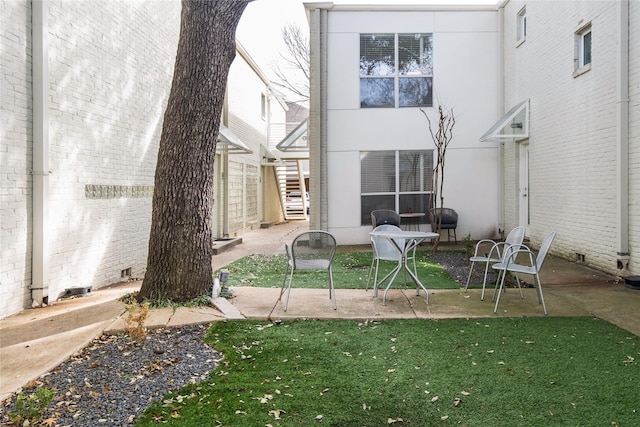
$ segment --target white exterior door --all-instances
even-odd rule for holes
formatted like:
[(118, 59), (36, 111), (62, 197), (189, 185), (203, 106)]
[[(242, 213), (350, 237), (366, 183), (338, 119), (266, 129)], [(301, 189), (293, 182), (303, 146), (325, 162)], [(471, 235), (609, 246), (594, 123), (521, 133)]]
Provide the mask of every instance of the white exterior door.
[(529, 237), (529, 149), (528, 140), (519, 144), (519, 204), (518, 208), (519, 212), (519, 224), (525, 226), (525, 235)]

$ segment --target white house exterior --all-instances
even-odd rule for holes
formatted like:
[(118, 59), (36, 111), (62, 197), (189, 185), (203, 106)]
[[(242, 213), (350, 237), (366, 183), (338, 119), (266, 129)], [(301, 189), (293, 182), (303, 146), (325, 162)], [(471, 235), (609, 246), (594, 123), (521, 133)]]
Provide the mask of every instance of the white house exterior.
[[(509, 229), (518, 224), (528, 225), (531, 242), (536, 247), (551, 229), (558, 233), (551, 253), (621, 276), (640, 274), (640, 259), (637, 254), (640, 240), (640, 1), (507, 1), (499, 9), (502, 32), (503, 83), (503, 111), (529, 99), (529, 137), (524, 139), (506, 140), (503, 144), (503, 219), (505, 228)], [(527, 21), (524, 35), (523, 21)]]
[[(0, 1), (0, 77), (0, 171), (0, 319), (31, 306), (54, 301), (73, 288), (97, 288), (132, 278), (143, 278), (146, 266), (155, 167), (165, 108), (170, 88), (179, 33), (181, 3), (175, 1), (88, 2), (82, 1)], [(219, 139), (216, 161), (216, 237), (234, 237), (265, 222), (276, 222), (284, 218), (272, 167), (264, 165), (263, 156), (267, 143), (270, 120), (284, 122), (286, 106), (271, 95), (267, 80), (240, 45), (230, 73), (227, 102), (222, 121), (226, 129)]]
[[(426, 212), (431, 188), (430, 173), (434, 147), (422, 109), (432, 115), (440, 103), (447, 108), (453, 108), (456, 122), (446, 156), (444, 191), (444, 204), (459, 213), (458, 236), (493, 237), (499, 233), (499, 172), (497, 144), (480, 143), (479, 137), (499, 115), (500, 73), (498, 13), (495, 8), (434, 8), (415, 6), (352, 6), (327, 3), (307, 3), (311, 34), (311, 96), (309, 126), (310, 154), (310, 188), (314, 213), (310, 219), (312, 227), (325, 229), (334, 234), (339, 244), (367, 244), (370, 230), (369, 211), (387, 207), (401, 212)], [(402, 106), (402, 98), (386, 108), (372, 108), (363, 97), (367, 89), (361, 87), (374, 73), (363, 75), (361, 57), (366, 59), (369, 40), (386, 38), (391, 49), (394, 42), (399, 46), (391, 53), (400, 56), (405, 43), (425, 52), (423, 60), (432, 63), (421, 71), (428, 86), (431, 77), (431, 102), (408, 100), (418, 106)], [(392, 164), (397, 151), (396, 171), (377, 171), (375, 165)], [(397, 98), (401, 79), (411, 75), (410, 69), (404, 76), (394, 76)], [(411, 161), (418, 168), (407, 177)], [(414, 181), (408, 188), (402, 182), (407, 178)], [(432, 42), (432, 51), (424, 47)], [(423, 223), (420, 228), (425, 229), (430, 225)]]
[[(460, 213), (458, 236), (470, 235), (472, 239), (493, 237), (520, 224), (527, 226), (527, 234), (534, 249), (551, 230), (558, 232), (551, 253), (616, 275), (640, 275), (640, 262), (634, 252), (640, 243), (640, 1), (507, 1), (486, 9), (425, 6), (357, 6), (305, 3), (310, 19), (312, 51), (312, 92), (309, 131), (311, 158), (311, 193), (319, 195), (317, 215), (310, 218), (312, 226), (334, 232), (340, 244), (367, 243), (371, 227), (366, 221), (362, 153), (371, 151), (431, 149), (425, 121), (416, 107), (367, 108), (361, 101), (361, 80), (372, 77), (359, 71), (359, 60), (370, 54), (360, 48), (362, 34), (433, 34), (433, 104), (454, 108), (456, 119), (453, 139), (446, 156), (444, 203)], [(407, 207), (396, 203), (399, 213)]]

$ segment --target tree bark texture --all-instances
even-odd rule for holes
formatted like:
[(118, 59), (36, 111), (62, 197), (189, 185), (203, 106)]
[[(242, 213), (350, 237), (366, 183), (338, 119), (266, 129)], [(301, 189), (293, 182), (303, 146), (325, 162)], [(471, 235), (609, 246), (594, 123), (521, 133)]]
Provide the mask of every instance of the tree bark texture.
[(152, 208), (152, 217), (147, 268), (138, 299), (167, 300), (183, 302), (206, 294), (212, 285), (213, 234), (212, 230), (214, 195), (214, 161), (229, 68), (236, 54), (235, 37), (237, 25), (246, 6), (252, 0), (183, 0), (182, 5), (180, 34), (172, 84), (164, 119), (158, 154)]

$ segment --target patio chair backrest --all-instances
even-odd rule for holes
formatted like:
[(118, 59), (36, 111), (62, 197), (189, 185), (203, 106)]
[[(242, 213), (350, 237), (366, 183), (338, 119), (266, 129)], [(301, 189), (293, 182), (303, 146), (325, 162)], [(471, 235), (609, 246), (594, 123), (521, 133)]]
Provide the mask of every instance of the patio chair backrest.
[(290, 248), (290, 256), (294, 269), (303, 269), (307, 270), (314, 269), (329, 269), (336, 249), (336, 241), (333, 235), (325, 231), (317, 230), (314, 230), (302, 233), (294, 239)]
[[(383, 237), (378, 237), (372, 236), (371, 239), (375, 257), (380, 260), (397, 261), (402, 257), (400, 253), (388, 239)], [(373, 231), (378, 232), (391, 231), (393, 232), (398, 231), (402, 231), (400, 228), (394, 225), (386, 224), (377, 226)], [(404, 247), (404, 239), (396, 239), (400, 247)]]
[(394, 225), (399, 227), (401, 219), (400, 215), (396, 211), (390, 210), (375, 210), (370, 213), (371, 217), (372, 225), (375, 229), (378, 225), (386, 224)]
[(521, 245), (524, 239), (525, 233), (525, 226), (517, 226), (509, 232), (504, 242), (508, 245)]
[(539, 272), (540, 270), (552, 243), (555, 238), (557, 232), (553, 231), (546, 236), (541, 245), (538, 254), (536, 258), (536, 267)]

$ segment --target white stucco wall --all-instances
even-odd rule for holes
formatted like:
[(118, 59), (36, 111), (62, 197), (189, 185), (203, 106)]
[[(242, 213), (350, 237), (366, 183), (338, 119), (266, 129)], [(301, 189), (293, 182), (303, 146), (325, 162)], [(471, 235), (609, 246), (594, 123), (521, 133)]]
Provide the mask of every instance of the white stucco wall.
[(453, 140), (449, 146), (445, 174), (445, 204), (455, 209), (460, 215), (457, 233), (459, 240), (469, 233), (473, 238), (494, 237), (498, 228), (498, 153), (497, 144), (479, 142), (479, 138), (498, 117), (499, 97), (497, 11), (484, 11), (365, 11), (329, 10), (328, 15), (327, 101), (328, 230), (335, 235), (339, 244), (368, 244), (371, 226), (360, 225), (360, 151), (433, 149), (425, 117), (418, 108), (361, 109), (359, 95), (359, 33), (434, 33), (434, 107), (440, 102), (446, 107), (454, 109), (456, 120)]
[[(526, 42), (516, 45), (516, 15), (525, 2), (511, 0), (504, 9), (504, 33), (505, 109), (527, 98), (531, 100), (529, 152), (530, 200), (530, 231), (534, 247), (552, 230), (559, 232), (551, 252), (571, 260), (576, 259), (576, 254), (583, 254), (588, 265), (616, 274), (638, 274), (640, 265), (633, 254), (639, 243), (638, 218), (639, 190), (638, 87), (640, 80), (638, 59), (640, 2), (630, 2), (630, 105), (631, 113), (629, 162), (630, 196), (630, 244), (632, 257), (629, 270), (618, 270), (616, 260), (616, 195), (619, 187), (616, 178), (616, 114), (617, 94), (616, 83), (618, 22), (616, 12), (618, 2), (604, 1), (546, 1), (526, 2), (527, 29)], [(590, 71), (574, 77), (575, 33), (589, 22), (592, 27), (592, 62)], [(509, 142), (505, 144), (505, 183), (518, 178), (517, 143)], [(515, 186), (505, 186), (505, 219), (509, 227), (516, 225), (517, 217)]]

